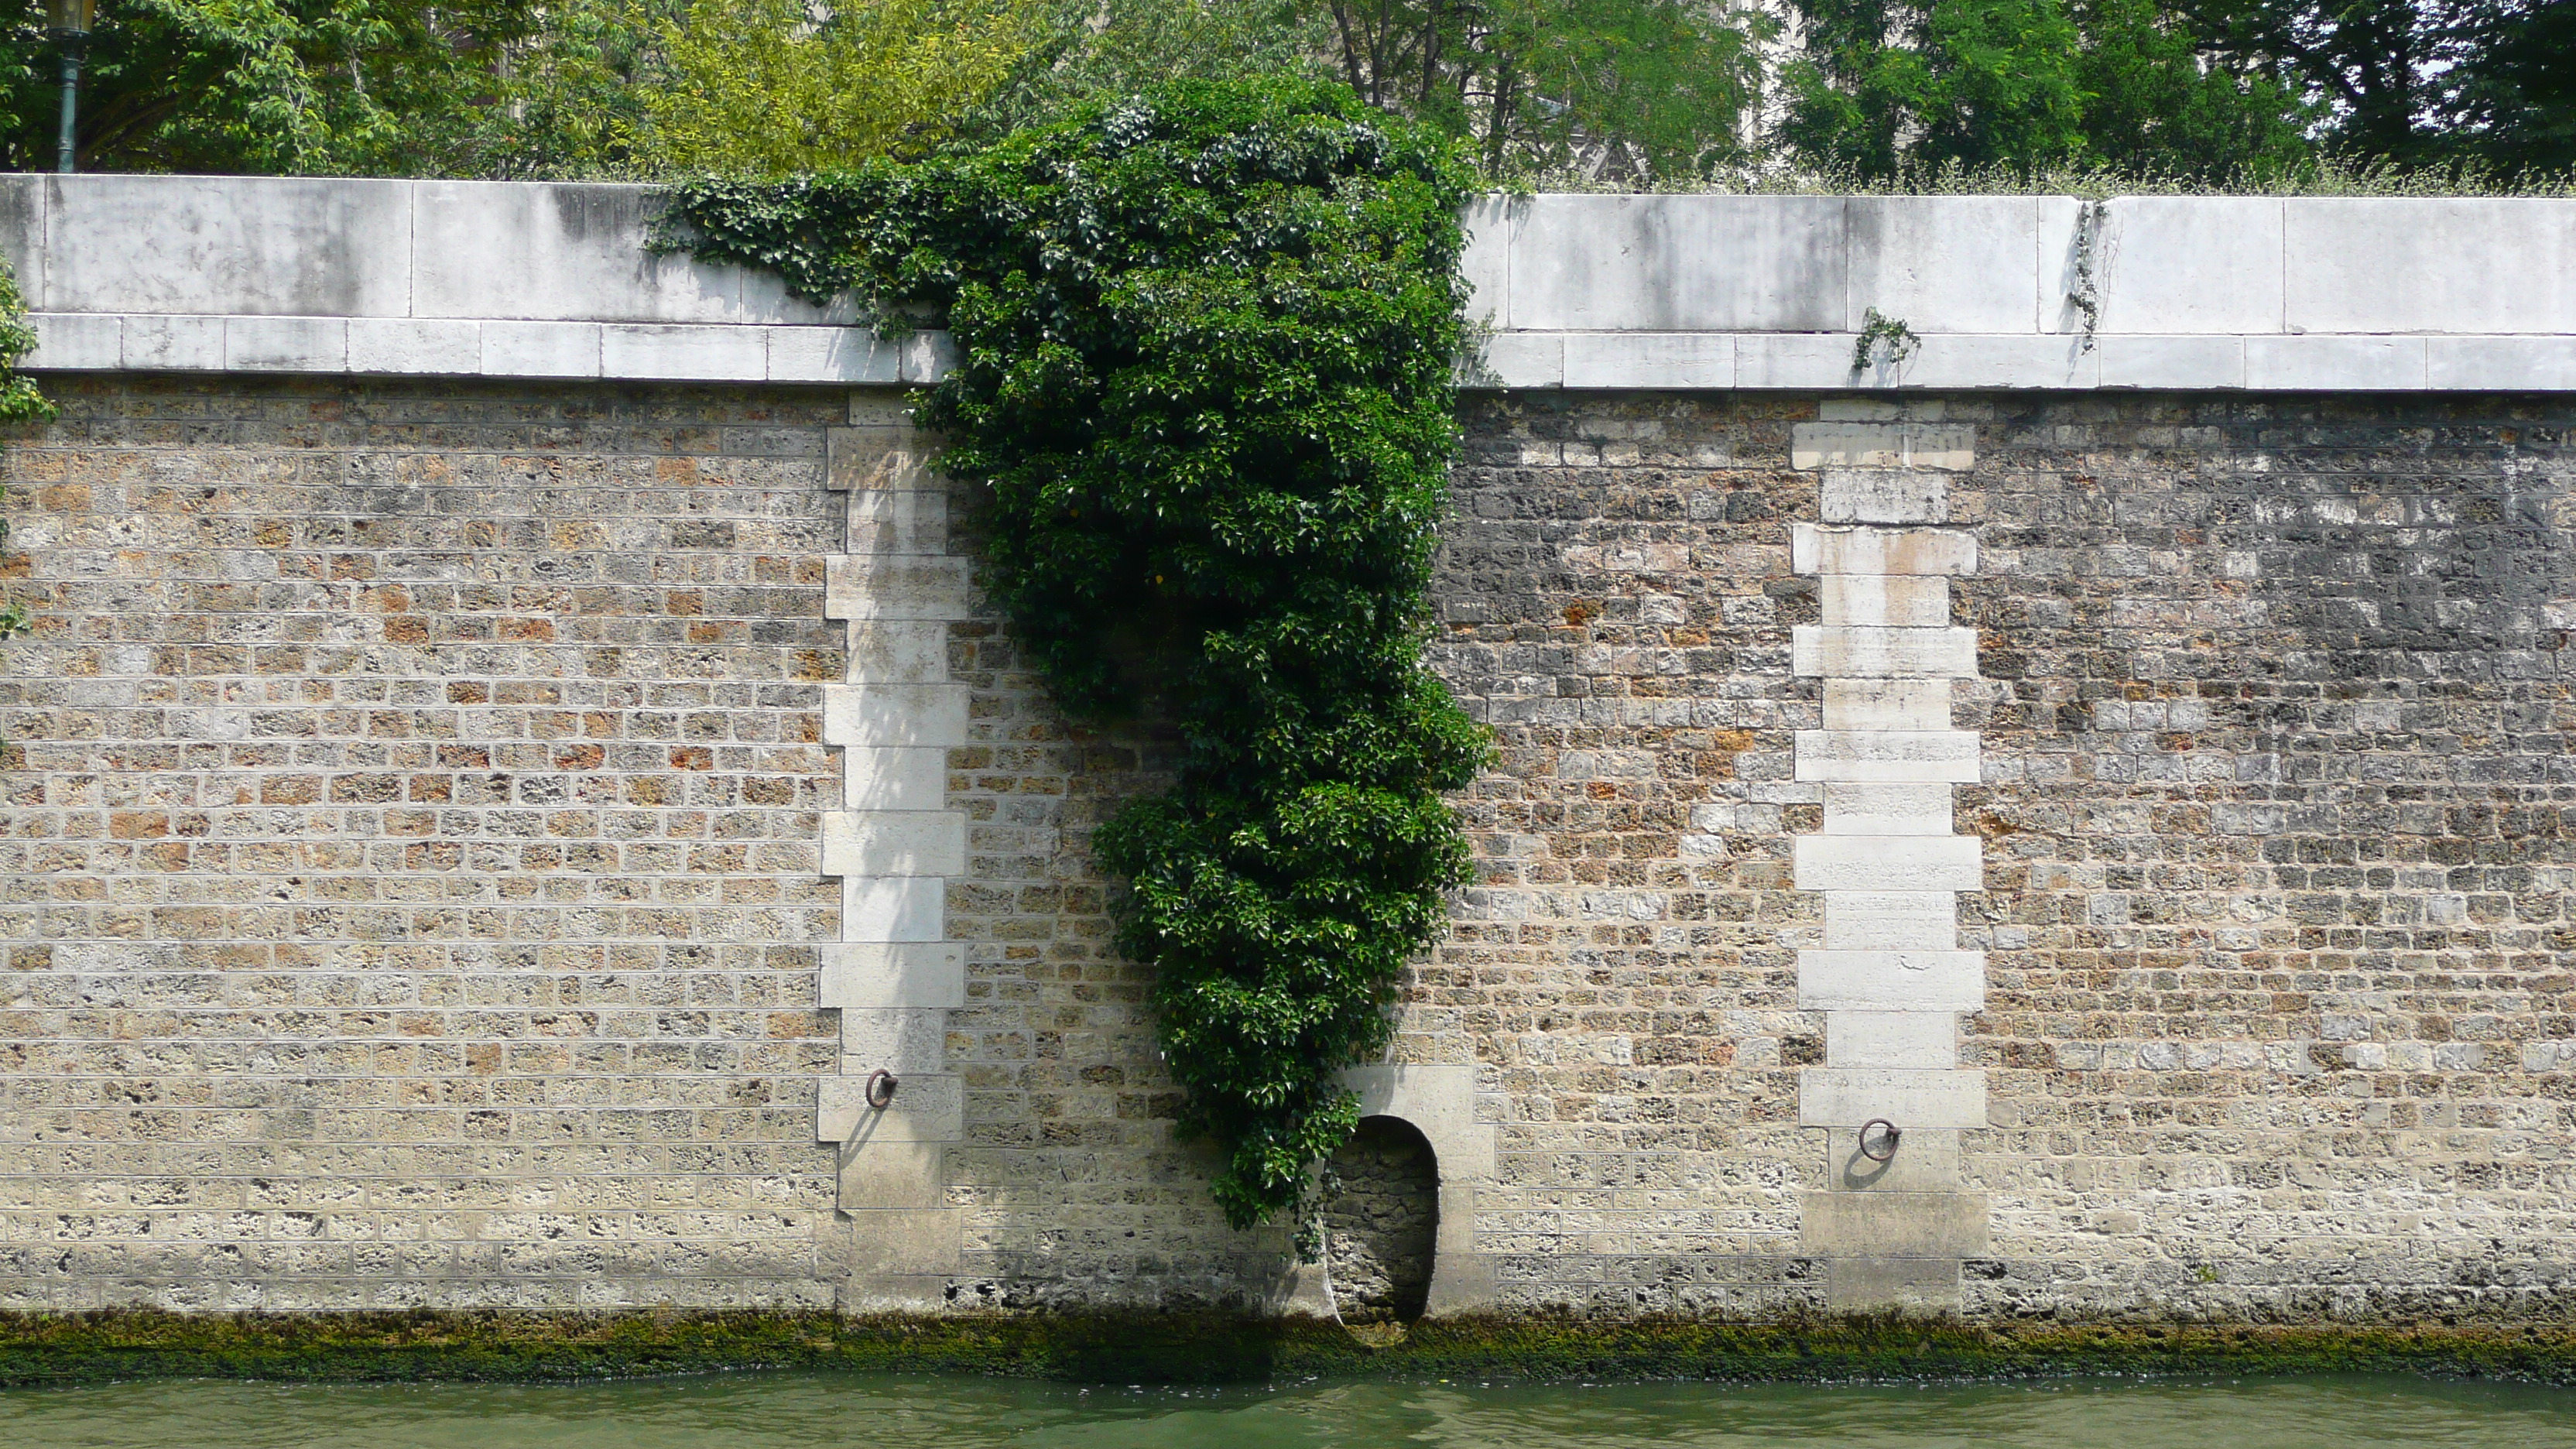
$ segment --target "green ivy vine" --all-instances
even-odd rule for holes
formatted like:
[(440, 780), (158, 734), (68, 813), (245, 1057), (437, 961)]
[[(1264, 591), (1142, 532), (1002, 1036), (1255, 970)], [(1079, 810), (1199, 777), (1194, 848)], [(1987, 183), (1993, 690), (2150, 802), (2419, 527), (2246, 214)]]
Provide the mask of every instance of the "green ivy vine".
[[(0, 259), (0, 425), (16, 425), (50, 420), (58, 415), (56, 407), (42, 392), (34, 381), (16, 370), (22, 359), (37, 347), (37, 338), (25, 320), (26, 306), (10, 266)], [(0, 642), (27, 632), (30, 626), (22, 601), (0, 601)], [(4, 553), (11, 529), (5, 511), (0, 511), (0, 551)], [(0, 503), (5, 503), (5, 486), (0, 486)]]
[(1451, 382), (1466, 330), (1457, 267), (1472, 169), (1447, 140), (1370, 108), (1340, 85), (1276, 80), (1172, 83), (1020, 131), (984, 149), (783, 182), (708, 180), (676, 187), (674, 214), (699, 257), (776, 269), (798, 295), (822, 301), (854, 289), (883, 318), (944, 319), (962, 362), (922, 400), (917, 420), (948, 436), (947, 471), (990, 485), (989, 556), (1000, 600), (1061, 704), (1078, 716), (1113, 718), (1155, 703), (1182, 735), (1174, 789), (1127, 805), (1094, 838), (1100, 861), (1132, 883), (1121, 908), (1121, 949), (1154, 969), (1160, 1048), (1186, 1095), (1182, 1128), (1214, 1135), (1227, 1152), (1213, 1195), (1237, 1228), (1303, 1207), (1315, 1167), (1357, 1126), (1357, 1104), (1335, 1073), (1383, 1052), (1402, 967), (1445, 927), (1444, 891), (1470, 878), (1463, 831), (1441, 794), (1470, 782), (1487, 740), (1423, 663), (1429, 574), (1457, 439)]

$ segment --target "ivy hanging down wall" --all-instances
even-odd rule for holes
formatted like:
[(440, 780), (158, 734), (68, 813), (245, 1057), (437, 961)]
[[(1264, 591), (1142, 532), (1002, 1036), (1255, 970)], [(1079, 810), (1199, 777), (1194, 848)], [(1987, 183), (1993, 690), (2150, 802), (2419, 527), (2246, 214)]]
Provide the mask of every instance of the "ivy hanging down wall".
[(706, 181), (678, 187), (675, 212), (700, 257), (777, 269), (798, 294), (822, 301), (853, 288), (884, 317), (944, 316), (963, 358), (917, 415), (952, 440), (943, 467), (990, 486), (992, 568), (1000, 600), (1068, 712), (1110, 719), (1155, 700), (1183, 735), (1175, 789), (1129, 805), (1095, 837), (1102, 863), (1130, 880), (1120, 946), (1155, 971), (1160, 1046), (1186, 1095), (1183, 1124), (1227, 1148), (1214, 1196), (1237, 1228), (1301, 1206), (1312, 1168), (1356, 1127), (1357, 1105), (1334, 1075), (1387, 1045), (1390, 1001), (1404, 964), (1444, 927), (1443, 891), (1468, 879), (1467, 848), (1441, 792), (1466, 785), (1485, 754), (1484, 735), (1422, 664), (1429, 569), (1457, 437), (1450, 382), (1465, 333), (1457, 265), (1471, 171), (1442, 139), (1370, 109), (1339, 86), (1267, 81), (1172, 84), (1018, 133), (985, 150), (783, 182)]

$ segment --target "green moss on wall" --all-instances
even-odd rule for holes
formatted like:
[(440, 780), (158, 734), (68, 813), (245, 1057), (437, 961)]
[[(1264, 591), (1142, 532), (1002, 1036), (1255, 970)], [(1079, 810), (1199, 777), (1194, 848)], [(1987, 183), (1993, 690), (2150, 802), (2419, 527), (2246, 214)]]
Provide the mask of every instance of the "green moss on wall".
[(1121, 1383), (1325, 1377), (1812, 1380), (2060, 1375), (2400, 1371), (2576, 1383), (2576, 1326), (1979, 1326), (1889, 1318), (1841, 1318), (1759, 1324), (1670, 1321), (1612, 1323), (1534, 1318), (1465, 1319), (1421, 1324), (1400, 1344), (1370, 1349), (1329, 1322), (1200, 1316), (1000, 1316), (838, 1319), (828, 1314), (717, 1313), (185, 1315), (139, 1312), (0, 1316), (0, 1386), (166, 1377), (391, 1380), (545, 1381), (764, 1368), (963, 1373)]

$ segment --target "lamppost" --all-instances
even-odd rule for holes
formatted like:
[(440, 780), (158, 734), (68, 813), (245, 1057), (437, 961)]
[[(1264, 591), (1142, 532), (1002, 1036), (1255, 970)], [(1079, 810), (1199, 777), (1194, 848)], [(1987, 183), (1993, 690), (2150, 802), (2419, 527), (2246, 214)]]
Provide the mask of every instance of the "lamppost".
[(96, 0), (47, 0), (50, 37), (56, 42), (61, 58), (61, 100), (58, 172), (68, 174), (76, 171), (76, 129), (78, 77), (90, 35)]

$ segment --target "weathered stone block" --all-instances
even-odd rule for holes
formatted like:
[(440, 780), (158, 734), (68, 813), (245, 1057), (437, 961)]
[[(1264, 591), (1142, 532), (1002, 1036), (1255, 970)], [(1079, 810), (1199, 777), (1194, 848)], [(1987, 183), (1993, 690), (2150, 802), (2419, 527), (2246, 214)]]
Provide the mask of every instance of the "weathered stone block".
[(1797, 523), (1792, 526), (1793, 569), (1800, 574), (1931, 575), (1968, 575), (1977, 572), (1977, 546), (1974, 534), (1952, 529), (1920, 528), (1898, 529)]
[(1883, 836), (1805, 835), (1794, 840), (1794, 872), (1797, 889), (1817, 891), (1954, 891), (1983, 889), (1982, 841), (1973, 836), (1916, 834)]
[[(1984, 1005), (1985, 953), (1941, 947), (1914, 949), (1811, 949), (1798, 952), (1799, 1005), (1806, 1009), (1952, 1012), (1980, 1010)], [(1859, 913), (1846, 910), (1847, 921)]]
[(1793, 630), (1793, 672), (1802, 677), (1884, 678), (1891, 677), (1969, 678), (1977, 676), (1977, 632), (1966, 628), (1890, 628), (1866, 626), (1801, 625)]
[(1887, 1119), (1903, 1129), (1982, 1128), (1986, 1123), (1986, 1085), (1984, 1073), (1974, 1070), (1909, 1070), (1824, 1068), (1807, 1068), (1800, 1072), (1800, 1122), (1808, 1126), (1858, 1126), (1874, 1119)]
[(868, 810), (826, 813), (822, 818), (822, 874), (850, 876), (949, 876), (965, 874), (966, 818), (950, 811)]
[(917, 1008), (956, 1008), (965, 1005), (965, 946), (958, 942), (849, 942), (826, 943), (822, 946), (818, 1004), (827, 1008), (860, 1009)]

